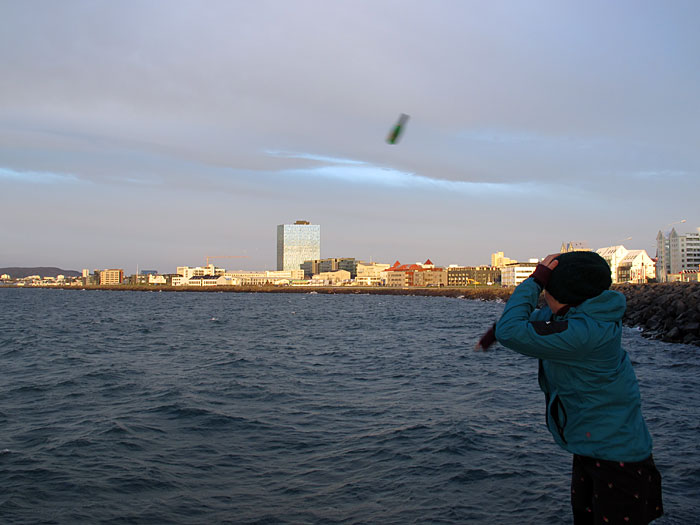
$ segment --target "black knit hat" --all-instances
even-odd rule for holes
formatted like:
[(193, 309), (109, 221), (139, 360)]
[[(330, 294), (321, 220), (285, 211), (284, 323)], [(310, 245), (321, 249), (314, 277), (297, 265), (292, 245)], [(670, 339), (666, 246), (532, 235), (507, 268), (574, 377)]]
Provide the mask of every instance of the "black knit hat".
[(590, 298), (595, 297), (610, 287), (612, 282), (610, 266), (601, 256), (594, 252), (586, 251), (576, 251), (561, 254), (557, 259), (559, 264), (553, 269), (546, 287), (547, 292), (559, 302), (563, 304), (577, 305)]

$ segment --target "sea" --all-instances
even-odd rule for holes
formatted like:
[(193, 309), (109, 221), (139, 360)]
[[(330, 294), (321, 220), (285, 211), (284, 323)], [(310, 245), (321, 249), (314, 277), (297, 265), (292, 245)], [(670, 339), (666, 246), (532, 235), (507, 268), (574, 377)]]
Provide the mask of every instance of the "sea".
[[(474, 352), (475, 341), (501, 314), (504, 303), (440, 297), (287, 293), (202, 293), (94, 291), (0, 288), (0, 524), (565, 524), (572, 523), (569, 500), (571, 455), (556, 446), (544, 424), (544, 400), (537, 384), (537, 362), (496, 345), (489, 352)], [(645, 339), (635, 328), (624, 329), (624, 342), (640, 382), (643, 410), (654, 441), (654, 458), (663, 477), (665, 515), (655, 524), (700, 524), (700, 348)]]

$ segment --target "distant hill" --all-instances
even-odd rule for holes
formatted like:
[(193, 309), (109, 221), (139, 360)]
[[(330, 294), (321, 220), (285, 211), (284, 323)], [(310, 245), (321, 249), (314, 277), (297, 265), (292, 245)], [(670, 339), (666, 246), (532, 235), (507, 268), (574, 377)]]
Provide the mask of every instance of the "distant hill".
[(54, 267), (6, 267), (4, 268), (0, 268), (0, 275), (7, 274), (13, 279), (18, 279), (33, 275), (39, 275), (42, 277), (55, 277), (58, 275), (63, 275), (67, 277), (78, 277), (82, 275), (82, 273), (74, 270), (65, 270)]

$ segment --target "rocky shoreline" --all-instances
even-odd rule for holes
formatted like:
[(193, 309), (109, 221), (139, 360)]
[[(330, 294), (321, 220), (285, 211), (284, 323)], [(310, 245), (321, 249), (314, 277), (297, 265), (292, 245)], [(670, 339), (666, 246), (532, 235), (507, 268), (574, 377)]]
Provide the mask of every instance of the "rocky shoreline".
[[(627, 300), (627, 308), (623, 320), (624, 325), (641, 328), (643, 337), (676, 343), (682, 343), (700, 346), (700, 283), (659, 283), (657, 284), (628, 284), (614, 285), (612, 288), (624, 294)], [(143, 291), (153, 292), (162, 291), (183, 293), (202, 292), (218, 293), (222, 292), (245, 293), (298, 293), (436, 296), (475, 300), (493, 301), (497, 300), (506, 301), (514, 289), (491, 286), (484, 286), (457, 288), (397, 288), (375, 287), (329, 287), (307, 286), (297, 287), (261, 286), (194, 288), (190, 287), (140, 286), (118, 285), (110, 286), (60, 287), (64, 289), (78, 290)]]
[(700, 346), (700, 283), (661, 283), (657, 284), (635, 285), (630, 284), (618, 285), (614, 288), (626, 295), (627, 301), (627, 308), (623, 321), (625, 325), (642, 328), (642, 336), (653, 339), (658, 339), (668, 342), (690, 344)]

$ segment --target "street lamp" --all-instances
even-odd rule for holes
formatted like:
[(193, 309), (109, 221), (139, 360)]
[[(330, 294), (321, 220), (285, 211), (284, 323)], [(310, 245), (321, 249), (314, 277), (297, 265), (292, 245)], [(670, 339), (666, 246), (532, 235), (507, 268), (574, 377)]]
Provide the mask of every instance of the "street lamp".
[(666, 225), (667, 228), (676, 224), (681, 224), (686, 222), (686, 219), (682, 219), (682, 220), (670, 223)]

